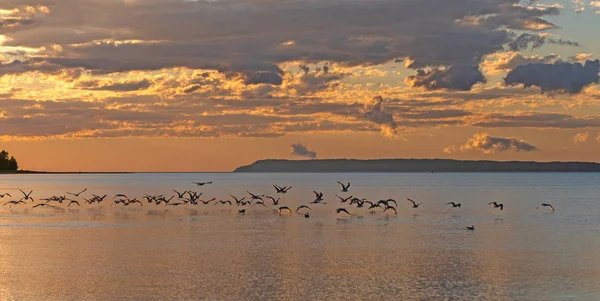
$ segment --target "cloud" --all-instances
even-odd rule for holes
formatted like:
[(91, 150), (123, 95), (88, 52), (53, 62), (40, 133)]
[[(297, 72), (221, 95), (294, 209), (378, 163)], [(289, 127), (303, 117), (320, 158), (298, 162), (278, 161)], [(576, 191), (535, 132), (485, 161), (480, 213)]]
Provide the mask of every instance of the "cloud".
[(262, 84), (281, 85), (283, 81), (281, 74), (280, 74), (276, 72), (260, 71), (261, 72), (256, 72), (246, 78), (245, 83), (246, 84), (248, 85), (253, 84)]
[(535, 34), (524, 33), (515, 38), (514, 40), (507, 44), (508, 49), (512, 51), (516, 51), (528, 49), (531, 45), (531, 49), (540, 48), (546, 43), (558, 45), (564, 45), (578, 47), (581, 45), (577, 42), (575, 42), (558, 38), (551, 38), (549, 34), (545, 33), (533, 35)]
[(577, 133), (573, 138), (574, 143), (582, 143), (587, 141), (589, 137), (589, 132), (584, 132), (580, 133)]
[[(14, 47), (44, 48), (43, 54), (34, 58), (66, 68), (83, 68), (97, 74), (181, 67), (239, 73), (250, 77), (256, 72), (277, 72), (277, 65), (289, 62), (317, 63), (326, 61), (347, 66), (370, 66), (410, 58), (410, 68), (462, 65), (476, 65), (482, 56), (502, 50), (504, 44), (514, 39), (505, 28), (524, 30), (538, 30), (557, 27), (542, 18), (558, 14), (558, 9), (551, 7), (531, 7), (520, 5), (518, 0), (466, 0), (458, 1), (436, 0), (408, 1), (385, 0), (371, 1), (319, 1), (305, 0), (259, 1), (255, 0), (191, 1), (155, 0), (131, 4), (122, 1), (63, 0), (42, 2), (52, 3), (50, 13), (37, 13), (28, 15), (35, 25), (0, 30), (8, 39), (7, 46)], [(6, 4), (0, 4), (0, 9), (24, 8), (34, 0), (16, 0)]]
[(407, 77), (406, 81), (412, 88), (423, 87), (428, 90), (437, 90), (442, 89), (464, 91), (469, 91), (476, 83), (485, 83), (486, 79), (485, 78), (477, 66), (464, 66), (452, 66), (447, 69), (433, 69), (430, 71), (418, 70), (417, 75)]
[(472, 123), (473, 126), (484, 127), (517, 127), (540, 128), (561, 128), (565, 129), (574, 128), (600, 127), (600, 116), (585, 116), (575, 117), (567, 114), (561, 113), (531, 112), (523, 112), (525, 113), (512, 114), (494, 113), (481, 115), (482, 119), (483, 120)]
[(134, 91), (143, 90), (149, 88), (152, 84), (148, 79), (144, 79), (137, 81), (129, 81), (117, 83), (109, 82), (111, 83), (106, 83), (99, 81), (95, 80), (91, 81), (81, 81), (76, 84), (76, 87), (81, 89), (92, 90), (120, 91), (121, 92)]
[(465, 144), (458, 147), (452, 145), (444, 150), (447, 153), (452, 153), (456, 151), (460, 151), (463, 152), (473, 150), (482, 152), (486, 154), (492, 154), (498, 152), (502, 152), (513, 151), (518, 152), (523, 151), (527, 152), (540, 150), (537, 147), (518, 138), (493, 137), (486, 133), (477, 133), (466, 142)]
[(397, 130), (397, 124), (394, 120), (393, 113), (386, 112), (383, 105), (384, 101), (381, 96), (376, 96), (369, 102), (365, 103), (363, 111), (360, 113), (359, 118), (370, 121), (381, 126), (381, 130), (384, 135), (388, 136), (392, 136), (396, 134)]
[(547, 92), (553, 92), (575, 94), (580, 92), (586, 86), (593, 84), (598, 83), (599, 79), (598, 73), (600, 70), (600, 61), (596, 60), (594, 61), (588, 61), (583, 65), (579, 63), (573, 63), (557, 62), (552, 64), (536, 63), (518, 66), (509, 72), (504, 79), (505, 85), (509, 86), (522, 84), (525, 87), (537, 86), (541, 88), (542, 93)]
[(296, 143), (291, 145), (292, 149), (291, 155), (309, 158), (313, 159), (317, 157), (317, 153), (314, 151), (309, 150), (304, 144), (300, 143)]
[(518, 52), (506, 52), (504, 53), (497, 53), (493, 55), (488, 56), (482, 64), (482, 69), (489, 73), (494, 74), (499, 73), (499, 71), (509, 70), (513, 69), (518, 66), (523, 65), (538, 63), (554, 63), (560, 59), (559, 55), (553, 54), (542, 56), (535, 55), (531, 56), (525, 56)]

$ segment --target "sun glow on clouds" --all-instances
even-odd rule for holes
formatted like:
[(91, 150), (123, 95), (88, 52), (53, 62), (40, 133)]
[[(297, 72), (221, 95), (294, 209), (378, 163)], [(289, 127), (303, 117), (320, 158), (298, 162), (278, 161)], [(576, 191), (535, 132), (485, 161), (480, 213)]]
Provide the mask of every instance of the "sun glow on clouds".
[[(331, 135), (372, 135), (376, 137), (408, 139), (415, 149), (429, 148), (433, 156), (444, 154), (433, 138), (410, 140), (409, 136), (456, 132), (462, 135), (446, 145), (456, 145), (481, 128), (503, 131), (518, 127), (561, 132), (575, 128), (600, 127), (600, 93), (593, 73), (595, 53), (583, 46), (585, 41), (572, 41), (558, 36), (564, 24), (552, 24), (547, 17), (562, 14), (558, 6), (523, 6), (509, 0), (475, 1), (351, 1), (339, 10), (336, 3), (307, 1), (132, 1), (63, 0), (49, 7), (41, 5), (0, 4), (0, 135), (3, 141), (58, 141), (66, 139), (87, 140), (98, 138), (115, 140), (158, 137), (179, 138), (230, 138), (240, 142), (245, 138), (279, 141), (298, 136)], [(478, 135), (449, 151), (454, 154), (475, 150), (488, 154), (505, 153), (520, 157), (528, 144), (515, 135)], [(556, 85), (557, 78), (536, 76), (538, 70), (557, 70), (570, 67), (560, 83), (577, 83), (577, 89)], [(281, 155), (289, 155), (289, 145), (295, 141), (281, 142)], [(407, 149), (403, 139), (389, 139), (399, 149)], [(396, 153), (390, 150), (386, 156), (408, 156), (412, 153)], [(551, 43), (554, 54), (544, 50)], [(600, 6), (594, 0), (589, 7)]]

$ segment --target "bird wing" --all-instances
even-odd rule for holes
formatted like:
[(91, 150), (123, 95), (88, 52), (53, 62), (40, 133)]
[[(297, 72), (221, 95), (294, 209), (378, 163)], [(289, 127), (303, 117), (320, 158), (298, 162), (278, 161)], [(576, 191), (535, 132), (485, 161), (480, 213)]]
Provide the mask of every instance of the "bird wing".
[(406, 199), (409, 201), (414, 205), (416, 205), (415, 201), (409, 198)]

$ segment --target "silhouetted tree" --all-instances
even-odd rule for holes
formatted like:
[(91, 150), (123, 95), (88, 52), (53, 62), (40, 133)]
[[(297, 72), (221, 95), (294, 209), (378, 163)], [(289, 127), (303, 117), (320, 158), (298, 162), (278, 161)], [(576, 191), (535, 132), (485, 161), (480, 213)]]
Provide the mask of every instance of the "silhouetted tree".
[(0, 171), (14, 171), (18, 170), (18, 164), (17, 160), (13, 157), (11, 156), (9, 159), (9, 154), (7, 151), (3, 150), (0, 153)]

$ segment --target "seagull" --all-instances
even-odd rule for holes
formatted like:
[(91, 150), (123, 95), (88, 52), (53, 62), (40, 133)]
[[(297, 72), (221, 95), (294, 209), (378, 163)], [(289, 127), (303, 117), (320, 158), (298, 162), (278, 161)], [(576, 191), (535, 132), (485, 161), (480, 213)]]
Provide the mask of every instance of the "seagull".
[(305, 205), (302, 205), (300, 206), (294, 211), (297, 212), (301, 209), (305, 208), (309, 210), (313, 210), (311, 208)]
[(47, 207), (56, 208), (55, 206), (47, 204), (48, 203), (41, 203), (36, 205), (35, 205), (31, 208), (42, 207)]
[(122, 197), (128, 200), (130, 199), (125, 195), (123, 194), (116, 194), (113, 198), (113, 199), (118, 197)]
[(341, 185), (342, 189), (341, 191), (344, 192), (348, 192), (349, 186), (350, 188), (350, 183), (349, 183), (346, 185), (345, 185), (342, 183), (338, 181), (336, 182)]
[(5, 206), (9, 204), (11, 204), (11, 208), (12, 206), (13, 205), (18, 205), (20, 203), (26, 204), (25, 202), (21, 200), (17, 201), (12, 200), (8, 202), (3, 205), (4, 206)]
[(554, 207), (550, 204), (546, 203), (542, 203), (541, 205), (536, 208), (536, 210), (540, 208), (541, 207), (549, 207), (553, 212), (555, 211)]
[(305, 218), (309, 218), (310, 216), (310, 215), (307, 211), (304, 215)]
[(396, 201), (393, 199), (389, 199), (385, 200), (379, 200), (378, 203), (379, 205), (383, 204), (385, 206), (389, 206), (387, 205), (391, 202), (393, 202), (395, 206), (398, 206)]
[(316, 197), (314, 202), (318, 202), (323, 200), (323, 194), (324, 193), (320, 192), (313, 191)]
[(373, 203), (369, 201), (367, 201), (365, 202), (370, 204), (370, 205), (368, 209), (370, 210), (375, 208), (380, 207), (380, 203)]
[(285, 206), (282, 207), (279, 207), (278, 210), (278, 214), (280, 214), (281, 216), (282, 211), (288, 211), (290, 214), (292, 211), (289, 207)]
[(413, 208), (419, 208), (417, 207), (423, 203), (418, 203), (418, 204), (413, 201), (412, 199), (408, 198), (406, 199), (411, 202), (413, 204), (412, 207)]
[(273, 202), (273, 205), (279, 205), (280, 198), (277, 199), (277, 200), (274, 198), (270, 196), (264, 196), (269, 199)]
[(137, 203), (141, 205), (139, 206), (143, 206), (143, 204), (138, 200), (134, 198), (134, 199), (126, 203), (124, 203), (125, 206), (129, 205), (133, 203)]
[(170, 203), (165, 205), (169, 206), (177, 206), (185, 204), (183, 203)]
[(66, 194), (74, 195), (75, 197), (79, 197), (79, 195), (88, 190), (87, 189), (86, 187), (85, 189), (77, 193), (66, 192), (68, 193)]
[(6, 196), (13, 197), (8, 193), (3, 193), (5, 194), (0, 194), (0, 198), (4, 198)]
[(199, 186), (202, 186), (214, 183), (211, 181), (209, 182), (192, 182), (195, 184)]
[(448, 202), (447, 205), (452, 205), (453, 208), (457, 207), (461, 207), (461, 204), (459, 203), (452, 202)]
[(215, 200), (216, 200), (216, 198), (212, 198), (212, 199), (206, 201), (202, 200), (199, 200), (205, 205), (206, 205)]
[(503, 210), (503, 204), (498, 204), (498, 203), (494, 201), (494, 202), (489, 203), (488, 205), (492, 205), (494, 209), (495, 208), (500, 208), (500, 210)]
[(251, 200), (262, 200), (262, 197), (260, 195), (256, 195), (251, 193), (248, 191), (247, 190), (248, 195), (249, 193), (251, 197)]
[(238, 210), (238, 212), (241, 214), (243, 214), (247, 211), (244, 209), (240, 209), (242, 210)]
[(282, 187), (277, 185), (273, 185), (273, 186), (276, 190), (276, 193), (279, 194), (283, 194), (287, 193), (288, 190), (292, 188), (292, 186), (287, 187), (287, 186)]
[(469, 230), (475, 230), (475, 226), (473, 225), (471, 226), (467, 226), (466, 229)]
[(70, 203), (69, 201), (68, 207), (72, 206), (70, 205), (73, 204), (78, 204), (76, 205), (80, 206), (79, 202), (75, 200), (70, 200)]
[(343, 204), (344, 203), (353, 198), (353, 196), (350, 196), (346, 198), (341, 197), (336, 194), (336, 195), (340, 200)]
[(392, 206), (386, 205), (385, 209), (384, 207), (384, 212), (388, 210), (390, 210), (394, 212), (394, 214), (397, 214), (397, 212), (396, 208)]
[(186, 196), (184, 195), (190, 192), (186, 191), (183, 191), (185, 192), (181, 193), (175, 190), (171, 190), (176, 193), (179, 199), (182, 199)]
[(236, 197), (232, 195), (230, 195), (235, 201), (238, 206), (239, 206), (246, 197), (241, 197), (243, 198), (239, 199)]
[(24, 197), (20, 199), (23, 200), (29, 200), (34, 201), (34, 199), (29, 195), (31, 195), (33, 191), (32, 189), (29, 193), (25, 193), (23, 190), (19, 189), (20, 191), (24, 196)]
[(336, 213), (344, 212), (349, 215), (352, 215), (344, 208), (337, 208), (336, 211)]
[(232, 205), (232, 202), (228, 200), (224, 201), (225, 200), (220, 200), (220, 201), (215, 203), (214, 205), (221, 204), (227, 204)]

